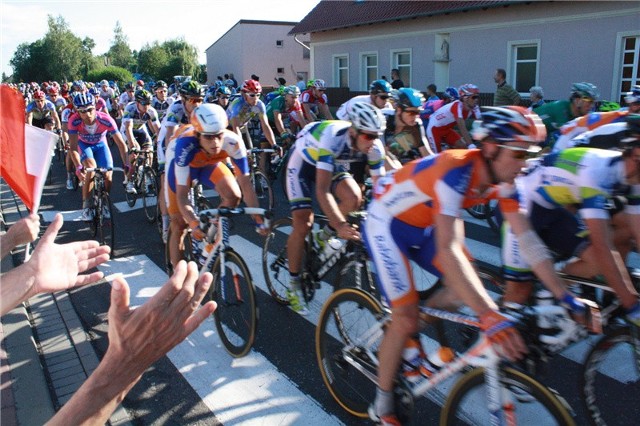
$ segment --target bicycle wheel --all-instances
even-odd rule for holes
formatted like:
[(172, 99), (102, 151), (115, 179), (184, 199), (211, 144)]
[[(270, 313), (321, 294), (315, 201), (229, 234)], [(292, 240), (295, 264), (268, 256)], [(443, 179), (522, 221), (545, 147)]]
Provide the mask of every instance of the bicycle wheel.
[[(370, 403), (374, 401), (376, 392), (376, 364), (370, 355), (376, 354), (383, 332), (379, 324), (383, 315), (383, 309), (379, 302), (367, 293), (355, 288), (342, 288), (332, 294), (323, 305), (316, 330), (316, 359), (325, 385), (337, 403), (350, 414), (364, 418), (368, 417), (367, 410)], [(347, 361), (346, 357), (352, 357), (359, 365), (358, 369)], [(366, 335), (367, 341), (363, 341)]]
[(229, 354), (235, 357), (241, 357), (247, 354), (251, 348), (255, 339), (258, 319), (258, 312), (254, 285), (249, 270), (241, 256), (231, 249), (227, 249), (224, 253), (224, 273), (221, 272), (221, 254), (217, 259), (212, 270), (214, 287), (212, 298), (219, 305), (214, 313), (215, 324), (222, 342)]
[[(137, 198), (137, 194), (133, 193), (129, 193), (125, 188), (125, 198), (127, 203), (129, 207), (133, 207), (135, 205)], [(135, 184), (137, 180), (137, 172), (136, 170), (131, 177), (131, 181), (134, 182), (134, 189), (135, 187), (137, 191), (138, 189), (136, 184), (135, 186)]]
[(268, 178), (260, 171), (255, 171), (251, 176), (252, 184), (258, 200), (259, 205), (258, 207), (268, 210), (272, 210), (274, 206), (274, 196), (272, 188)]
[(287, 247), (287, 241), (292, 228), (292, 222), (291, 218), (283, 218), (274, 222), (263, 246), (262, 262), (264, 277), (267, 286), (272, 297), (279, 303), (283, 305), (290, 305), (286, 296), (286, 291), (289, 287), (290, 277), (288, 264)]
[[(503, 393), (510, 396), (511, 404), (509, 408), (504, 407), (500, 410), (502, 416), (501, 423), (510, 423), (509, 420), (513, 420), (512, 424), (523, 425), (575, 425), (575, 422), (565, 402), (558, 395), (529, 376), (517, 370), (510, 368), (501, 368), (502, 376), (500, 380)], [(491, 424), (490, 413), (487, 404), (487, 387), (485, 383), (485, 369), (477, 368), (470, 371), (460, 378), (450, 392), (449, 396), (441, 412), (440, 425)], [(506, 419), (506, 415), (511, 415), (514, 419)], [(509, 409), (509, 413), (502, 411)]]
[[(640, 389), (640, 356), (634, 352), (633, 338), (630, 327), (620, 327), (600, 339), (587, 355), (581, 382), (581, 396), (586, 409), (590, 417), (590, 424), (597, 425), (632, 424), (637, 423), (637, 417), (632, 419), (630, 414), (619, 408), (637, 406)], [(630, 416), (625, 420), (624, 415)]]
[[(188, 262), (191, 261), (198, 263), (198, 260), (194, 254), (193, 243), (190, 232), (185, 231), (184, 232), (183, 240), (180, 246), (181, 254), (181, 258)], [(168, 231), (167, 244), (165, 244), (165, 266), (167, 273), (169, 276), (173, 275), (173, 267), (170, 259), (169, 244), (172, 232), (171, 227), (169, 227)]]
[[(100, 214), (96, 216), (97, 237), (100, 244), (107, 245), (111, 248), (111, 257), (115, 258), (115, 231), (113, 209), (109, 194), (106, 192), (102, 192), (100, 203)], [(105, 215), (109, 217), (105, 219)]]
[(142, 183), (141, 183), (143, 203), (146, 218), (149, 223), (154, 223), (156, 219), (156, 206), (158, 203), (158, 185), (155, 173), (151, 168), (145, 168)]
[(373, 295), (377, 295), (378, 293), (374, 276), (373, 265), (369, 259), (364, 249), (358, 249), (357, 251), (347, 252), (340, 261), (338, 272), (335, 278), (335, 290), (346, 287), (352, 287), (359, 288)]
[[(281, 186), (285, 200), (288, 200), (287, 190), (286, 189), (287, 167), (290, 156), (290, 151), (284, 155), (284, 156), (281, 161), (280, 168), (279, 177), (281, 184)], [(293, 147), (289, 148), (293, 150)]]

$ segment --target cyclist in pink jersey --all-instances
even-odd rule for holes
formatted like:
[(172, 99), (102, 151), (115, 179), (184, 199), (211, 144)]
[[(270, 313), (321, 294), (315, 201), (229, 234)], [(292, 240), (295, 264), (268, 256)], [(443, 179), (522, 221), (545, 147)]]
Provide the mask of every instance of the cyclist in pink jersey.
[[(480, 119), (480, 111), (478, 106), (479, 100), (479, 89), (474, 84), (465, 84), (458, 89), (460, 99), (448, 104), (444, 105), (432, 114), (429, 119), (429, 123), (427, 127), (427, 135), (431, 148), (435, 152), (441, 152), (443, 142), (452, 148), (463, 148), (467, 147), (473, 143), (471, 136), (467, 130), (465, 121), (473, 115), (476, 119)], [(457, 126), (459, 133), (454, 130), (454, 126)]]
[[(107, 168), (113, 168), (113, 160), (106, 139), (107, 132), (111, 135), (118, 146), (123, 163), (127, 168), (127, 148), (114, 120), (109, 114), (95, 111), (95, 97), (88, 92), (76, 94), (73, 99), (73, 103), (77, 111), (69, 117), (68, 128), (71, 158), (76, 168), (76, 173), (79, 179), (84, 181), (82, 193), (83, 207), (82, 220), (89, 221), (93, 219), (93, 212), (89, 195), (93, 187), (93, 173), (85, 173), (84, 168), (100, 167)], [(110, 171), (105, 174), (106, 191), (110, 191), (112, 182), (112, 172)], [(107, 209), (103, 213), (107, 219), (109, 214)]]

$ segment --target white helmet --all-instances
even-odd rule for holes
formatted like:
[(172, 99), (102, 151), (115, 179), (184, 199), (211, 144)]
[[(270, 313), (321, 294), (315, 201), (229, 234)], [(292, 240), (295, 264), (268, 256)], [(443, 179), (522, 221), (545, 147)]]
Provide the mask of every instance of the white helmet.
[(219, 105), (211, 103), (205, 103), (195, 108), (192, 113), (190, 122), (193, 126), (195, 131), (202, 134), (219, 134), (228, 127), (228, 118), (224, 109)]
[(380, 110), (376, 108), (372, 105), (366, 102), (357, 102), (352, 104), (348, 112), (350, 121), (355, 129), (371, 133), (382, 134), (385, 126), (385, 120), (383, 115)]

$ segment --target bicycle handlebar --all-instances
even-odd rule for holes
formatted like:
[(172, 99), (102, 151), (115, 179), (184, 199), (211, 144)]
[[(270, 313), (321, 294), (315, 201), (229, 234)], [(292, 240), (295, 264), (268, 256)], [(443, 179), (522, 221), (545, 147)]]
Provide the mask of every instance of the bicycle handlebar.
[(111, 168), (93, 167), (91, 168), (85, 168), (84, 171), (87, 172), (95, 172), (104, 173), (114, 170)]
[(213, 218), (221, 216), (226, 217), (243, 214), (252, 215), (259, 215), (264, 217), (265, 219), (264, 225), (268, 228), (270, 227), (270, 219), (272, 218), (273, 214), (271, 210), (255, 207), (240, 207), (232, 208), (223, 207), (216, 209), (210, 209), (204, 210), (199, 213), (199, 220), (201, 224), (205, 224), (210, 223)]

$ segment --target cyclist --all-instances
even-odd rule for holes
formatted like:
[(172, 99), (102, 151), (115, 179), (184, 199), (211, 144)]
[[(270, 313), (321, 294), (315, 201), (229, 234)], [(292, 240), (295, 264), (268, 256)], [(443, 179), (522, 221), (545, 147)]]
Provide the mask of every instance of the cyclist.
[(546, 127), (547, 131), (547, 139), (546, 144), (552, 147), (559, 134), (559, 130), (564, 124), (573, 119), (584, 115), (591, 111), (595, 102), (599, 97), (599, 93), (597, 87), (590, 83), (584, 82), (579, 83), (574, 83), (571, 88), (570, 97), (568, 100), (562, 100), (546, 103), (537, 108), (535, 112), (539, 115)]
[(66, 154), (65, 159), (65, 166), (67, 171), (66, 188), (68, 190), (73, 190), (73, 176), (75, 172), (75, 168), (70, 151), (68, 128), (69, 119), (76, 111), (73, 102), (73, 96), (78, 93), (74, 93), (71, 97), (71, 102), (68, 103), (62, 111), (60, 115), (62, 132), (61, 136), (65, 145)]
[(422, 110), (422, 107), (425, 102), (424, 97), (421, 92), (412, 88), (404, 87), (391, 92), (392, 102), (394, 107), (387, 116), (386, 127), (384, 134), (384, 143), (388, 150), (389, 157), (396, 158), (401, 162), (405, 162), (409, 159), (413, 159), (433, 154), (428, 145), (427, 139), (419, 116)]
[(48, 100), (52, 102), (55, 105), (58, 116), (60, 116), (61, 112), (67, 104), (67, 102), (59, 93), (59, 89), (56, 85), (52, 85), (47, 89), (48, 95)]
[(574, 145), (573, 139), (582, 133), (593, 130), (607, 124), (624, 121), (629, 111), (616, 110), (607, 112), (593, 112), (574, 119), (566, 123), (560, 128), (558, 137), (552, 149), (553, 152), (561, 151)]
[(625, 101), (627, 106), (623, 109), (628, 111), (631, 113), (636, 114), (640, 113), (640, 85), (634, 85), (631, 91), (627, 92), (625, 96)]
[(424, 105), (423, 109), (420, 115), (421, 120), (422, 120), (425, 131), (425, 133), (428, 126), (430, 116), (437, 110), (444, 105), (445, 105), (459, 99), (459, 95), (458, 90), (454, 87), (447, 87), (443, 93), (443, 98), (435, 100), (427, 100)]
[[(581, 146), (549, 154), (531, 163), (527, 175), (518, 178), (518, 191), (523, 202), (520, 208), (525, 211), (539, 237), (558, 257), (566, 259), (576, 257), (563, 268), (567, 273), (588, 278), (602, 275), (609, 286), (615, 291), (627, 313), (627, 319), (640, 327), (640, 304), (624, 262), (632, 235), (636, 241), (640, 241), (640, 161), (640, 115), (629, 115), (624, 122), (605, 125), (579, 136)], [(531, 290), (529, 262), (523, 261), (518, 256), (524, 244), (515, 242), (508, 231), (503, 248), (505, 277), (509, 280), (505, 300), (523, 304)], [(610, 203), (610, 199), (617, 194), (627, 194), (628, 206), (616, 206)], [(621, 147), (622, 151), (592, 148), (594, 145), (602, 148)], [(612, 233), (610, 226), (614, 223), (618, 224)]]
[(154, 94), (151, 105), (157, 112), (159, 116), (159, 120), (162, 121), (167, 112), (170, 105), (174, 102), (174, 98), (167, 97), (167, 93), (168, 89), (167, 83), (162, 80), (158, 80), (154, 86)]
[(392, 90), (391, 86), (386, 80), (374, 80), (369, 87), (369, 94), (356, 96), (350, 99), (341, 105), (337, 111), (336, 114), (337, 119), (349, 121), (348, 110), (353, 103), (360, 102), (365, 102), (370, 103), (379, 109), (390, 109), (393, 107), (389, 102), (390, 94)]
[[(77, 111), (69, 117), (68, 128), (70, 148), (69, 152), (75, 167), (79, 179), (84, 182), (82, 189), (83, 210), (82, 215), (82, 220), (89, 221), (93, 219), (93, 211), (90, 204), (92, 200), (90, 194), (93, 187), (93, 173), (84, 173), (84, 168), (100, 167), (113, 168), (113, 160), (105, 137), (108, 132), (118, 146), (123, 164), (127, 167), (127, 147), (118, 130), (115, 122), (108, 114), (95, 111), (95, 97), (89, 93), (77, 93), (72, 100)], [(112, 180), (112, 172), (108, 171), (105, 176), (105, 190), (110, 192)], [(107, 219), (110, 213), (106, 208), (103, 214)]]
[(394, 173), (380, 179), (374, 189), (374, 199), (368, 207), (368, 215), (363, 228), (363, 239), (375, 265), (380, 291), (391, 307), (391, 318), (378, 351), (378, 388), (375, 401), (369, 410), (370, 417), (384, 425), (400, 425), (394, 410), (394, 380), (401, 367), (408, 377), (414, 368), (427, 377), (432, 370), (422, 350), (417, 365), (405, 363), (413, 360), (403, 360), (404, 349), (412, 346), (418, 329), (419, 299), (414, 284), (409, 259), (444, 280), (445, 288), (434, 294), (426, 304), (446, 309), (462, 301), (478, 315), (482, 329), (501, 355), (509, 359), (517, 359), (527, 350), (509, 318), (499, 313), (498, 308), (486, 292), (467, 255), (461, 209), (485, 202), (489, 198), (497, 198), (504, 215), (528, 249), (525, 254), (543, 279), (549, 279), (561, 286), (550, 260), (537, 250), (541, 244), (529, 227), (525, 216), (519, 212), (516, 200), (512, 199), (514, 179), (525, 164), (525, 157), (540, 150), (534, 145), (544, 140), (546, 133), (541, 120), (520, 107), (487, 108), (473, 136), (479, 141), (480, 149), (449, 150), (410, 162)]
[(116, 96), (115, 92), (109, 85), (108, 80), (102, 80), (100, 83), (99, 94), (100, 98), (102, 98), (106, 104), (109, 112), (113, 110), (114, 105), (116, 101)]
[(88, 93), (91, 93), (94, 97), (96, 101), (96, 109), (98, 112), (102, 112), (109, 113), (105, 100), (100, 97), (99, 94), (99, 88), (96, 86), (92, 86), (92, 87), (88, 89)]
[(129, 82), (125, 84), (125, 90), (120, 96), (118, 103), (118, 107), (119, 115), (123, 115), (125, 107), (130, 103), (135, 101), (135, 94), (134, 96), (135, 88), (133, 82)]
[(26, 123), (42, 129), (52, 130), (54, 127), (60, 130), (61, 124), (55, 106), (51, 101), (47, 100), (44, 92), (40, 90), (36, 90), (33, 96), (34, 100), (27, 105), (26, 110)]
[(230, 98), (233, 94), (231, 89), (224, 85), (220, 85), (222, 86), (217, 87), (215, 91), (215, 98), (213, 103), (217, 104), (222, 107), (225, 111), (228, 109), (230, 102)]
[[(135, 92), (135, 102), (130, 103), (124, 108), (122, 121), (120, 130), (128, 144), (129, 151), (134, 148), (141, 149), (151, 149), (153, 144), (149, 129), (152, 134), (157, 134), (160, 126), (158, 119), (158, 114), (156, 110), (150, 106), (152, 98), (151, 93), (144, 89), (140, 89)], [(134, 170), (130, 169), (125, 171), (126, 181), (127, 179), (126, 190), (129, 193), (136, 193), (131, 176)], [(131, 164), (135, 164), (136, 153), (130, 155)]]
[[(167, 151), (167, 167), (165, 175), (165, 195), (170, 216), (171, 236), (168, 242), (171, 262), (174, 267), (181, 258), (179, 248), (184, 230), (189, 226), (192, 231), (192, 237), (200, 241), (204, 236), (204, 232), (199, 226), (199, 221), (189, 200), (189, 193), (192, 180), (196, 179), (203, 185), (216, 190), (221, 198), (220, 207), (237, 207), (244, 195), (245, 203), (251, 207), (259, 207), (258, 201), (249, 177), (249, 167), (246, 150), (239, 135), (234, 132), (227, 130), (228, 120), (226, 113), (220, 106), (213, 104), (204, 104), (195, 108), (192, 114), (190, 124), (181, 127), (176, 136), (169, 144)], [(257, 231), (265, 236), (267, 231), (260, 217), (254, 217)], [(236, 176), (226, 167), (229, 157), (233, 163)]]
[(329, 109), (328, 103), (328, 99), (325, 93), (326, 91), (326, 86), (324, 80), (320, 79), (313, 80), (310, 80), (311, 87), (303, 92), (301, 95), (301, 101), (305, 117), (305, 119), (309, 122), (317, 121), (321, 119), (328, 120), (333, 120), (333, 117)]
[(312, 189), (315, 185), (315, 197), (322, 211), (328, 216), (329, 225), (315, 235), (315, 241), (322, 251), (321, 257), (332, 250), (337, 250), (342, 243), (335, 237), (346, 239), (358, 238), (358, 232), (346, 222), (345, 217), (349, 212), (357, 210), (362, 205), (362, 192), (349, 172), (349, 162), (366, 159), (374, 182), (385, 173), (384, 164), (384, 148), (380, 139), (384, 126), (384, 117), (380, 111), (368, 103), (354, 103), (349, 111), (351, 122), (333, 120), (310, 123), (299, 133), (287, 166), (287, 191), (293, 222), (293, 230), (288, 238), (287, 250), (291, 280), (287, 295), (293, 311), (305, 315), (309, 312), (303, 304), (300, 280), (300, 272), (305, 241), (313, 223)]
[(286, 140), (291, 139), (297, 132), (307, 124), (299, 101), (300, 91), (296, 85), (291, 85), (284, 88), (282, 95), (275, 98), (267, 105), (266, 110), (267, 118), (271, 127), (277, 132), (281, 139)]
[[(466, 84), (459, 87), (458, 92), (461, 98), (443, 106), (430, 116), (426, 133), (432, 151), (437, 153), (442, 151), (444, 148), (442, 144), (446, 143), (447, 147), (464, 148), (474, 143), (466, 126), (466, 120), (473, 117), (480, 120), (480, 110), (478, 106), (479, 100), (479, 90), (477, 86), (473, 84)], [(457, 126), (458, 132), (453, 129)]]
[[(196, 107), (202, 104), (204, 95), (204, 89), (197, 81), (192, 80), (183, 82), (178, 88), (179, 99), (173, 102), (163, 120), (160, 129), (157, 140), (157, 148), (160, 189), (160, 193), (164, 193), (164, 179), (162, 177), (165, 171), (165, 155), (167, 142), (171, 140), (179, 126), (189, 124), (190, 118), (193, 111)], [(163, 240), (166, 244), (166, 239), (170, 220), (164, 197), (158, 197), (159, 207), (162, 215), (163, 231)]]

